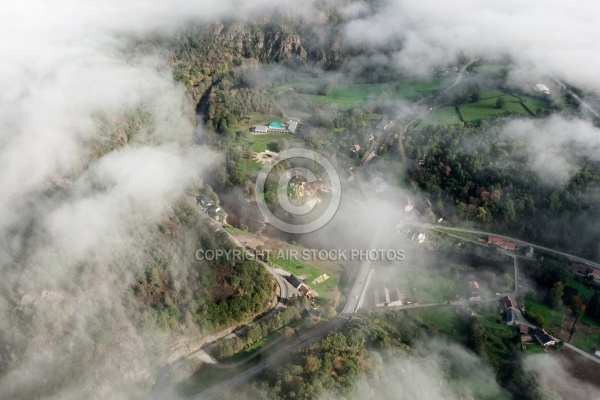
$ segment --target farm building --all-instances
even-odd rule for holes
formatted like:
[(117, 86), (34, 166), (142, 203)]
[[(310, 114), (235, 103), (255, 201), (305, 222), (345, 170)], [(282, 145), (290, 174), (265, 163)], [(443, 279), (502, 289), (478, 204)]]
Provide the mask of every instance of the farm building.
[(550, 93), (549, 89), (546, 85), (542, 84), (537, 84), (534, 86), (534, 90), (538, 93), (545, 95), (549, 95)]
[(311, 298), (315, 297), (319, 294), (318, 293), (314, 291), (300, 279), (291, 273), (290, 275), (286, 277), (286, 280), (296, 289), (307, 297)]
[(514, 242), (506, 241), (500, 238), (491, 236), (488, 239), (487, 243), (491, 243), (496, 245), (501, 248), (507, 250), (515, 250), (517, 247), (515, 243)]

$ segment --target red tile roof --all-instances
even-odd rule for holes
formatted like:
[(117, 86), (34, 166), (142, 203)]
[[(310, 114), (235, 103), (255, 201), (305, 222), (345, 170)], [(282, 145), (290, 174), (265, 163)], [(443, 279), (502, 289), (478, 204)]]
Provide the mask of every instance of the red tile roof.
[(516, 245), (514, 242), (506, 241), (500, 238), (490, 236), (488, 239), (488, 243), (493, 243), (499, 246), (507, 248), (511, 250), (512, 250), (516, 249)]

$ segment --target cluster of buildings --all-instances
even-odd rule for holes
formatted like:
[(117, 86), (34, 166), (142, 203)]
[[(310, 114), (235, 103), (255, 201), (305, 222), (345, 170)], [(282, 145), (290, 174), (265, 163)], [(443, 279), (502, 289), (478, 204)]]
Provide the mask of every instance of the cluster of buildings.
[(397, 289), (388, 289), (386, 286), (382, 289), (384, 290), (374, 289), (372, 294), (373, 296), (373, 304), (375, 307), (379, 307), (400, 306), (406, 304), (406, 299), (404, 294)]
[(277, 121), (272, 121), (267, 125), (261, 126), (257, 126), (253, 129), (255, 134), (278, 133), (286, 133), (291, 134), (296, 131), (298, 122), (293, 120), (290, 120), (284, 124)]
[(600, 285), (600, 269), (595, 269), (585, 264), (573, 262), (570, 267), (574, 269), (574, 273), (582, 277), (591, 277), (596, 284)]
[[(543, 348), (556, 344), (556, 341), (544, 330), (540, 328), (534, 329), (532, 335), (528, 326), (524, 325), (519, 325), (519, 330), (521, 342), (525, 343), (529, 342), (533, 342), (534, 338)], [(504, 313), (504, 322), (508, 325), (515, 325), (519, 323), (516, 299), (509, 295), (502, 298), (501, 305), (502, 312)]]
[(546, 331), (540, 328), (539, 328), (534, 331), (534, 332), (533, 336), (540, 345), (540, 346), (545, 347), (552, 346), (557, 343), (556, 342)]
[(196, 196), (196, 204), (203, 208), (206, 213), (211, 217), (217, 219), (222, 210), (221, 207), (204, 195)]

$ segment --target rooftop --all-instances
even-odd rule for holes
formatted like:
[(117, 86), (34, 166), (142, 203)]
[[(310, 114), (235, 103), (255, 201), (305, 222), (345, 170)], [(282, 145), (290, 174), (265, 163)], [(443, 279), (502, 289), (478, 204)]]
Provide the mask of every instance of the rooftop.
[(268, 127), (272, 129), (285, 129), (284, 125), (277, 121), (271, 121), (273, 122), (269, 123)]
[(298, 288), (303, 282), (299, 278), (292, 274), (290, 274), (290, 275), (286, 277), (286, 279), (294, 288)]
[(493, 243), (499, 246), (507, 248), (512, 250), (516, 249), (516, 244), (513, 242), (507, 241), (497, 237), (490, 236), (488, 239), (488, 243)]

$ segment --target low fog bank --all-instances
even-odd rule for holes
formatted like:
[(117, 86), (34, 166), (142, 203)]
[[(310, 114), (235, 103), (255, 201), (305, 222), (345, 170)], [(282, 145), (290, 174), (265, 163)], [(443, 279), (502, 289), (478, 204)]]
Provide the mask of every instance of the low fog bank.
[[(219, 156), (208, 149), (192, 145), (197, 132), (194, 107), (181, 84), (175, 84), (167, 60), (156, 54), (138, 54), (134, 49), (135, 40), (156, 31), (173, 32), (184, 23), (212, 21), (220, 17), (241, 18), (273, 8), (267, 1), (151, 2), (63, 1), (56, 2), (28, 1), (4, 7), (1, 20), (0, 113), (0, 183), (4, 195), (0, 199), (0, 270), (3, 276), (0, 295), (2, 314), (2, 362), (4, 371), (0, 380), (0, 392), (13, 398), (128, 398), (141, 390), (135, 385), (152, 383), (154, 346), (163, 345), (152, 338), (142, 337), (126, 316), (132, 306), (131, 283), (148, 259), (156, 238), (156, 223), (172, 215), (174, 202), (183, 195), (185, 188), (201, 179)], [(97, 337), (101, 331), (110, 332), (111, 337)]]
[(450, 3), (434, 0), (415, 2), (399, 0), (383, 1), (381, 7), (371, 10), (353, 4), (346, 9), (351, 20), (345, 27), (345, 44), (366, 49), (376, 49), (390, 56), (399, 67), (421, 74), (434, 67), (451, 63), (462, 53), (470, 57), (496, 57), (507, 54), (518, 64), (539, 75), (549, 75), (582, 86), (600, 90), (600, 80), (596, 72), (600, 63), (600, 45), (596, 39), (600, 34), (600, 28), (591, 16), (595, 14), (597, 6), (594, 1), (586, 0), (568, 3), (557, 0), (549, 1), (535, 0), (525, 3), (512, 0), (500, 3), (485, 3), (475, 0), (462, 0)]

